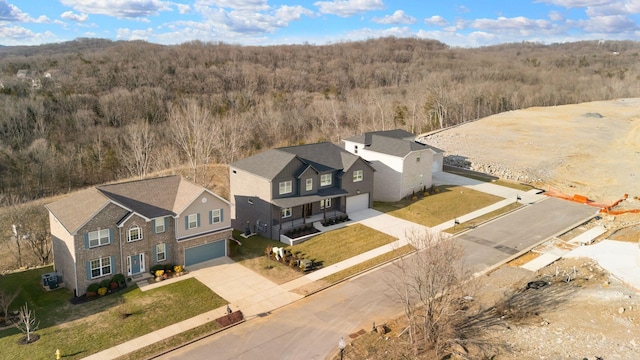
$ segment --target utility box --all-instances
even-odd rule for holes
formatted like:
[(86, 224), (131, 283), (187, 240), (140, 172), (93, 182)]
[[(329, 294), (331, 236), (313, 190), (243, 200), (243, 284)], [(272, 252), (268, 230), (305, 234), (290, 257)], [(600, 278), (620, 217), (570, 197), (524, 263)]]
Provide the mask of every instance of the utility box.
[(54, 289), (58, 288), (58, 284), (62, 281), (61, 275), (56, 272), (51, 272), (53, 273), (46, 273), (42, 275), (41, 275), (43, 287), (50, 289)]

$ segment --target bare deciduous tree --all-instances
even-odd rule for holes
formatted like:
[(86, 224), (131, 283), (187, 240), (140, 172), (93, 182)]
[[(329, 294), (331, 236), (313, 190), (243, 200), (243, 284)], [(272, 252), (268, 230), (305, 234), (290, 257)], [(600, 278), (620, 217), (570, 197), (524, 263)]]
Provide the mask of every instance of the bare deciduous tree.
[(26, 336), (26, 341), (27, 343), (31, 342), (31, 333), (37, 330), (39, 326), (39, 322), (36, 318), (33, 310), (29, 310), (27, 302), (25, 305), (19, 309), (19, 320), (17, 324), (16, 322), (16, 327), (23, 332)]
[(185, 155), (193, 172), (193, 178), (194, 182), (198, 182), (199, 175), (201, 176), (200, 183), (206, 187), (206, 170), (199, 174), (199, 169), (208, 165), (217, 147), (216, 134), (218, 130), (213, 118), (207, 109), (204, 108), (194, 100), (190, 99), (173, 108), (170, 114), (170, 123), (173, 136), (179, 147)]
[(9, 306), (10, 308), (12, 302), (16, 299), (20, 292), (19, 289), (15, 289), (12, 291), (8, 289), (4, 289), (0, 290), (0, 307), (2, 310), (3, 316), (7, 317), (9, 312)]
[(148, 122), (143, 120), (139, 120), (126, 126), (126, 130), (119, 138), (117, 149), (121, 164), (125, 166), (130, 175), (141, 179), (145, 177), (150, 170), (154, 156), (155, 135), (151, 130)]
[(410, 244), (420, 250), (414, 254), (403, 258), (395, 263), (396, 269), (388, 280), (394, 291), (395, 295), (401, 302), (408, 324), (407, 330), (409, 335), (410, 343), (416, 355), (425, 349), (433, 349), (440, 356), (450, 343), (456, 337), (455, 326), (456, 313), (459, 309), (460, 300), (467, 295), (468, 287), (467, 281), (470, 277), (462, 262), (462, 251), (452, 238), (446, 237), (440, 232), (424, 229), (406, 235)]

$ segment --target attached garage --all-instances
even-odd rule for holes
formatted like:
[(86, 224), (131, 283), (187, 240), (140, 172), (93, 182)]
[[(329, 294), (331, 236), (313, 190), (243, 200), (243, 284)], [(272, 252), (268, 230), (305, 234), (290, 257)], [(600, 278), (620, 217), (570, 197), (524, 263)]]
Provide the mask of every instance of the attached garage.
[(357, 211), (362, 210), (369, 208), (369, 192), (364, 194), (357, 195), (355, 196), (347, 197), (346, 202), (346, 210), (347, 214)]
[(215, 259), (226, 255), (226, 240), (220, 240), (218, 241), (185, 249), (185, 266), (189, 266), (206, 261)]

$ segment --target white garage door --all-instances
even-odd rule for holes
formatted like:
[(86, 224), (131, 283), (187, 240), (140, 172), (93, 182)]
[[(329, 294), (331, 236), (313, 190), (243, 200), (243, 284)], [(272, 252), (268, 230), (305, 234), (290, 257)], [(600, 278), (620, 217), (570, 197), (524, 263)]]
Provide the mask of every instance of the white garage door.
[(347, 214), (352, 212), (369, 208), (369, 193), (364, 193), (366, 194), (362, 194), (346, 198), (346, 210)]

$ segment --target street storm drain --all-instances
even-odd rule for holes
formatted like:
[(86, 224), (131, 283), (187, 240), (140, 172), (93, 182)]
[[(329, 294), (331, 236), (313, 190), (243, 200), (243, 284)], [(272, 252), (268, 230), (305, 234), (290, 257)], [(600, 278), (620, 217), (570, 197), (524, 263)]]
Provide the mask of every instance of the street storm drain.
[(536, 281), (532, 281), (527, 283), (527, 289), (539, 289), (544, 287), (548, 285), (548, 282), (542, 280), (538, 280)]

